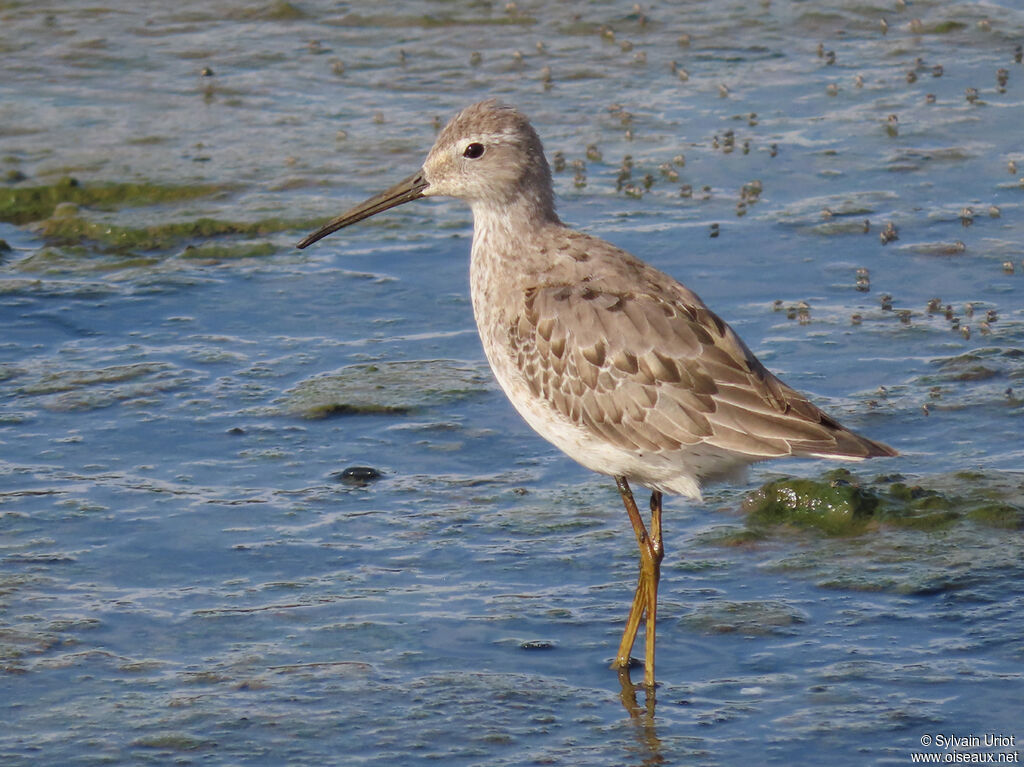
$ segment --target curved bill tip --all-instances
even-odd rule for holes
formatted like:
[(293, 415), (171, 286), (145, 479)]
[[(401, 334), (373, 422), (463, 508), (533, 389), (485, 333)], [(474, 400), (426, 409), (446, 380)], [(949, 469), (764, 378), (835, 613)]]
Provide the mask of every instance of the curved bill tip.
[(391, 208), (424, 196), (424, 191), (429, 185), (421, 169), (388, 189), (368, 199), (332, 220), (297, 243), (296, 248), (303, 249), (336, 231)]

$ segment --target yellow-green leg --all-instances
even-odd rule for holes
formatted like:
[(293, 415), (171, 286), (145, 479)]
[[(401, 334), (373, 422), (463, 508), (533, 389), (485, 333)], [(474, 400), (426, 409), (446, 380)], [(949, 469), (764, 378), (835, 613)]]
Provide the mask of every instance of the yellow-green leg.
[(634, 597), (614, 666), (620, 668), (628, 667), (632, 650), (642, 617), (646, 616), (645, 641), (644, 686), (653, 688), (655, 681), (654, 672), (658, 583), (660, 579), (660, 566), (663, 556), (663, 547), (661, 523), (662, 495), (659, 491), (652, 491), (650, 504), (651, 514), (651, 525), (649, 533), (642, 519), (628, 483), (625, 477), (616, 477), (616, 482), (636, 536), (641, 557), (640, 572)]

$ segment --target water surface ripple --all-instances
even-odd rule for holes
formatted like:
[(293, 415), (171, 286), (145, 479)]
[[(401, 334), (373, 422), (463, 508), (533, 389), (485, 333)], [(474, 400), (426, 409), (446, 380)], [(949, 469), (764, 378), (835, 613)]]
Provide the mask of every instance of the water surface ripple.
[[(5, 765), (179, 764), (310, 765), (907, 764), (925, 735), (1015, 735), (1019, 741), (1024, 673), (1024, 442), (1024, 115), (1024, 12), (1004, 2), (681, 2), (325, 2), (94, 3), (0, 3), (0, 285), (0, 762)], [(322, 221), (416, 169), (442, 121), (464, 105), (494, 95), (524, 109), (566, 168), (554, 174), (564, 220), (631, 250), (686, 282), (738, 330), (767, 365), (853, 427), (900, 449), (900, 459), (851, 468), (863, 483), (902, 488), (940, 506), (911, 525), (877, 524), (846, 538), (786, 527), (752, 535), (742, 512), (744, 494), (782, 473), (817, 478), (827, 467), (811, 461), (764, 465), (744, 485), (713, 488), (699, 507), (668, 498), (656, 712), (633, 706), (609, 668), (635, 578), (636, 548), (613, 484), (576, 466), (530, 432), (490, 379), (468, 303), (469, 211), (454, 201), (425, 201), (393, 211), (299, 253), (291, 244)], [(382, 478), (362, 484), (341, 472), (371, 466)]]

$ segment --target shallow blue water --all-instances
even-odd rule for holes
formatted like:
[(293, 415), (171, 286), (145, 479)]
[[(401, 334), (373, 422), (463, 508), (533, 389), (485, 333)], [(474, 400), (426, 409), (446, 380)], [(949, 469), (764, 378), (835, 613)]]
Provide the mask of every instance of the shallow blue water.
[[(712, 487), (700, 506), (668, 499), (655, 715), (624, 708), (612, 660), (636, 574), (635, 545), (612, 482), (581, 469), (529, 432), (491, 380), (470, 315), (467, 269), (471, 216), (459, 203), (422, 201), (295, 252), (299, 230), (266, 234), (277, 254), (248, 259), (188, 259), (182, 244), (135, 265), (98, 250), (45, 267), (38, 228), (0, 223), (0, 236), (14, 248), (0, 264), (0, 694), (3, 764), (559, 764), (908, 763), (923, 735), (1003, 733), (1020, 737), (1023, 645), (1022, 532), (966, 523), (933, 531), (882, 527), (850, 539), (789, 532), (739, 546), (722, 545), (722, 533), (743, 528), (743, 494), (779, 472), (815, 476), (825, 467), (812, 461), (764, 465), (742, 486)], [(571, 168), (555, 175), (563, 218), (638, 254), (686, 282), (740, 332), (766, 364), (850, 425), (901, 449), (901, 458), (853, 469), (866, 478), (886, 472), (957, 494), (966, 469), (1021, 504), (1024, 145), (1020, 141), (1024, 13), (992, 4), (918, 2), (904, 9), (797, 4), (692, 4), (634, 9), (631, 2), (544, 4), (378, 3), (372, 8), (308, 1), (293, 7), (216, 3), (176, 10), (155, 4), (0, 5), (0, 161), (40, 185), (71, 173), (76, 179), (231, 184), (230, 192), (186, 203), (80, 212), (93, 220), (134, 227), (206, 216), (230, 220), (326, 218), (415, 169), (434, 138), (433, 118), (494, 94), (527, 111), (552, 153), (583, 161), (589, 143), (601, 151), (578, 188)], [(330, 376), (363, 381), (396, 413), (302, 419), (299, 394)], [(656, 179), (639, 200), (615, 190), (623, 155), (634, 157), (633, 183)], [(334, 475), (350, 465), (374, 466), (384, 478), (364, 488), (342, 484)], [(926, 306), (933, 296), (952, 306), (969, 339)], [(757, 179), (765, 191), (738, 217), (741, 186)], [(682, 153), (678, 182), (665, 179), (658, 167)], [(811, 321), (788, 320), (786, 306), (807, 302)], [(870, 270), (870, 292), (856, 291), (856, 269)], [(878, 235), (891, 220), (900, 238), (883, 246)]]

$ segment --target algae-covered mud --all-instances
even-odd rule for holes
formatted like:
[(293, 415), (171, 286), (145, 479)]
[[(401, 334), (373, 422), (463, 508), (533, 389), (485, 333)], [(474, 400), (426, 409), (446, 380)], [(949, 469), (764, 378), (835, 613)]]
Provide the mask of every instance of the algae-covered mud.
[[(1024, 652), (1024, 80), (1024, 10), (974, 2), (677, 3), (379, 2), (371, 8), (330, 2), (72, 3), (0, 3), (0, 655), (0, 764), (45, 764), (806, 764), (910, 764), (913, 753), (952, 754), (935, 736), (1013, 736), (1020, 743)], [(468, 293), (469, 210), (454, 201), (416, 201), (299, 252), (293, 243), (325, 220), (416, 169), (447, 116), (489, 95), (522, 107), (543, 136), (564, 220), (639, 254), (695, 289), (772, 369), (847, 424), (900, 450), (900, 458), (853, 465), (793, 462), (755, 466), (747, 480), (708, 489), (701, 505), (667, 498), (656, 706), (644, 708), (609, 670), (635, 579), (635, 543), (613, 483), (576, 466), (528, 431), (492, 380), (476, 335)], [(959, 747), (965, 758), (1012, 759), (1015, 745)]]
[(869, 532), (884, 525), (930, 530), (949, 526), (963, 519), (970, 519), (985, 525), (1009, 529), (1020, 529), (1024, 524), (1024, 477), (1014, 473), (1000, 474), (966, 471), (949, 476), (938, 475), (929, 478), (929, 486), (907, 485), (901, 475), (879, 477), (870, 483), (864, 483), (848, 471), (842, 469), (831, 471), (821, 478), (782, 478), (769, 481), (750, 494), (741, 505), (748, 514), (748, 526), (755, 530), (786, 525), (816, 529), (830, 535), (852, 535)]
[(425, 360), (353, 365), (332, 373), (326, 373), (304, 381), (285, 393), (282, 403), (285, 412), (311, 418), (362, 413), (407, 414), (424, 408), (441, 406), (489, 390), (490, 380), (484, 367), (443, 360)]
[[(73, 177), (64, 177), (46, 186), (14, 185), (0, 191), (0, 221), (26, 225), (47, 245), (17, 262), (16, 266), (19, 271), (55, 273), (63, 271), (118, 270), (135, 266), (150, 266), (169, 256), (218, 260), (272, 255), (281, 249), (264, 238), (271, 233), (287, 231), (312, 222), (271, 217), (249, 222), (222, 221), (205, 217), (148, 224), (143, 226), (124, 226), (93, 218), (86, 211), (116, 211), (126, 208), (146, 207), (225, 194), (225, 190), (213, 185), (171, 186), (142, 183), (99, 183), (84, 185)], [(217, 242), (230, 237), (232, 241), (225, 244)]]

